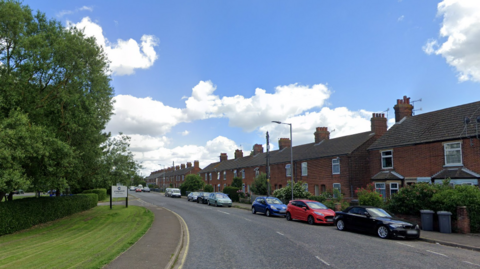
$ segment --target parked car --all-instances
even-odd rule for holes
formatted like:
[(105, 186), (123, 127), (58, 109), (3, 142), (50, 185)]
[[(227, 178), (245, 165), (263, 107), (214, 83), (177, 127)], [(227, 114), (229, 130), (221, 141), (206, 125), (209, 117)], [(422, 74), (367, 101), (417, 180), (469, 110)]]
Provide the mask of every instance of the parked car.
[(179, 197), (177, 198), (181, 198), (181, 193), (180, 189), (176, 188), (172, 188), (169, 196), (172, 198)]
[(135, 192), (142, 192), (142, 189), (138, 188), (136, 188)]
[(231, 207), (232, 205), (232, 200), (226, 194), (216, 192), (218, 193), (211, 193), (209, 196), (208, 201), (208, 205), (222, 206), (226, 206)]
[(24, 191), (20, 189), (18, 190), (13, 191), (13, 194), (24, 194)]
[(164, 196), (165, 195), (167, 197), (169, 197), (171, 193), (171, 189), (173, 188), (166, 188)]
[(307, 221), (311, 225), (318, 223), (327, 224), (334, 224), (335, 212), (323, 204), (319, 202), (311, 200), (293, 200), (288, 203), (286, 214), (286, 219), (289, 221), (293, 219), (301, 220), (302, 221)]
[(199, 193), (200, 192), (190, 192), (187, 197), (187, 201), (193, 201), (191, 202), (197, 201), (197, 200)]
[(377, 234), (380, 238), (384, 239), (392, 237), (399, 237), (417, 239), (420, 237), (420, 229), (418, 225), (414, 223), (394, 217), (390, 214), (381, 208), (369, 206), (352, 206), (342, 211), (336, 212), (335, 223), (337, 229), (341, 231), (345, 230), (349, 230)]
[(134, 186), (130, 186), (129, 190), (131, 191), (135, 191), (136, 189), (136, 187)]
[(208, 198), (210, 194), (209, 192), (202, 192), (198, 195), (197, 199), (197, 203), (207, 204), (208, 202)]
[(150, 188), (148, 187), (144, 187), (142, 190), (142, 192), (150, 192)]
[(253, 203), (252, 204), (252, 213), (255, 214), (258, 212), (263, 213), (268, 217), (273, 216), (280, 216), (284, 217), (286, 213), (287, 206), (281, 201), (277, 198), (273, 197), (257, 197)]

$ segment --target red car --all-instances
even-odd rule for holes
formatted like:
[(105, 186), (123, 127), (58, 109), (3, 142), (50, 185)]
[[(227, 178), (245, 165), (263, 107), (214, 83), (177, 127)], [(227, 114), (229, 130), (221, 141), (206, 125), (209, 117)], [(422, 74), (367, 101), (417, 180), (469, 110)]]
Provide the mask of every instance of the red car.
[(136, 188), (135, 192), (141, 192), (143, 191), (139, 188)]
[(286, 219), (289, 221), (293, 219), (299, 220), (306, 221), (311, 225), (316, 223), (327, 224), (334, 224), (335, 213), (333, 210), (329, 209), (323, 204), (319, 202), (311, 200), (291, 200), (287, 206), (286, 215)]

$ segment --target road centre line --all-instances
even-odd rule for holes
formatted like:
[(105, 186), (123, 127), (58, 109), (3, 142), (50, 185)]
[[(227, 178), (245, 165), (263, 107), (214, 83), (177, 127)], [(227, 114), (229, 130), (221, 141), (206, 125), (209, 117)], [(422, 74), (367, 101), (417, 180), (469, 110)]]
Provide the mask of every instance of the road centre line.
[(331, 265), (319, 257), (317, 256), (315, 256), (316, 258), (328, 266), (329, 266)]
[(279, 234), (283, 236), (285, 235), (277, 231), (278, 232), (275, 232)]
[(223, 212), (225, 211), (216, 210), (219, 212), (226, 214), (230, 214), (231, 213)]
[(447, 257), (449, 257), (447, 255), (440, 253), (428, 250), (425, 250), (428, 252), (442, 256)]
[(244, 217), (245, 220), (250, 221), (252, 220), (245, 218)]
[(480, 265), (478, 264), (473, 263), (468, 261), (462, 261), (465, 263), (479, 267), (480, 267)]
[(414, 248), (414, 246), (400, 242), (396, 242), (396, 243), (410, 247)]

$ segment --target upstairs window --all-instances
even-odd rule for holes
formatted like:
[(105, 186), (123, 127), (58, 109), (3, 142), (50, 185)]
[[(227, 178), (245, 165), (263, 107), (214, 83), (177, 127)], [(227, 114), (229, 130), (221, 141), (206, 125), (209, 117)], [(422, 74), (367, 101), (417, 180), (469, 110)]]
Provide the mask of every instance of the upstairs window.
[(220, 180), (220, 172), (217, 172), (217, 180)]
[(210, 182), (212, 179), (212, 173), (209, 173)]
[(382, 169), (389, 169), (393, 168), (393, 151), (391, 150), (386, 150), (388, 151), (383, 151), (381, 152), (382, 164)]
[(332, 174), (340, 174), (340, 162), (339, 158), (334, 158), (336, 159), (332, 159)]
[(186, 176), (182, 175), (182, 181), (184, 181), (184, 177)]
[(243, 168), (241, 171), (241, 175), (242, 179), (245, 179), (245, 172)]
[(259, 168), (258, 167), (254, 169), (255, 177), (258, 177), (259, 175)]
[(450, 143), (444, 144), (445, 158), (445, 165), (462, 165), (462, 158), (461, 145), (460, 141), (455, 143)]
[(233, 172), (233, 176), (236, 177), (237, 177), (237, 170), (234, 170)]
[(291, 165), (289, 164), (288, 163), (285, 167), (286, 173), (286, 177), (291, 177)]
[(302, 176), (306, 176), (308, 175), (307, 162), (302, 162), (301, 166), (302, 172)]

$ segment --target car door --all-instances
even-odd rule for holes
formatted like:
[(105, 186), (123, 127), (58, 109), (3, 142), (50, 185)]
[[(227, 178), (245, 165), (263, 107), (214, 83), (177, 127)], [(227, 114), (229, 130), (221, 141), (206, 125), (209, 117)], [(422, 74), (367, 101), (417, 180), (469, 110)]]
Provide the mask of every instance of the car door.
[(360, 230), (366, 232), (370, 232), (375, 229), (374, 228), (375, 224), (375, 220), (370, 217), (366, 215), (367, 212), (365, 208), (359, 208), (359, 213), (357, 219), (357, 220), (359, 227)]
[(298, 201), (297, 200), (296, 207), (296, 219), (304, 221), (307, 220), (307, 213), (305, 209), (307, 208), (307, 206), (304, 202)]
[(349, 219), (350, 217), (349, 223), (349, 227), (359, 231), (365, 231), (368, 224), (369, 218), (363, 213), (366, 212), (364, 208), (353, 208), (349, 213)]
[(259, 198), (258, 209), (259, 212), (264, 213), (266, 212), (266, 203), (264, 198)]

